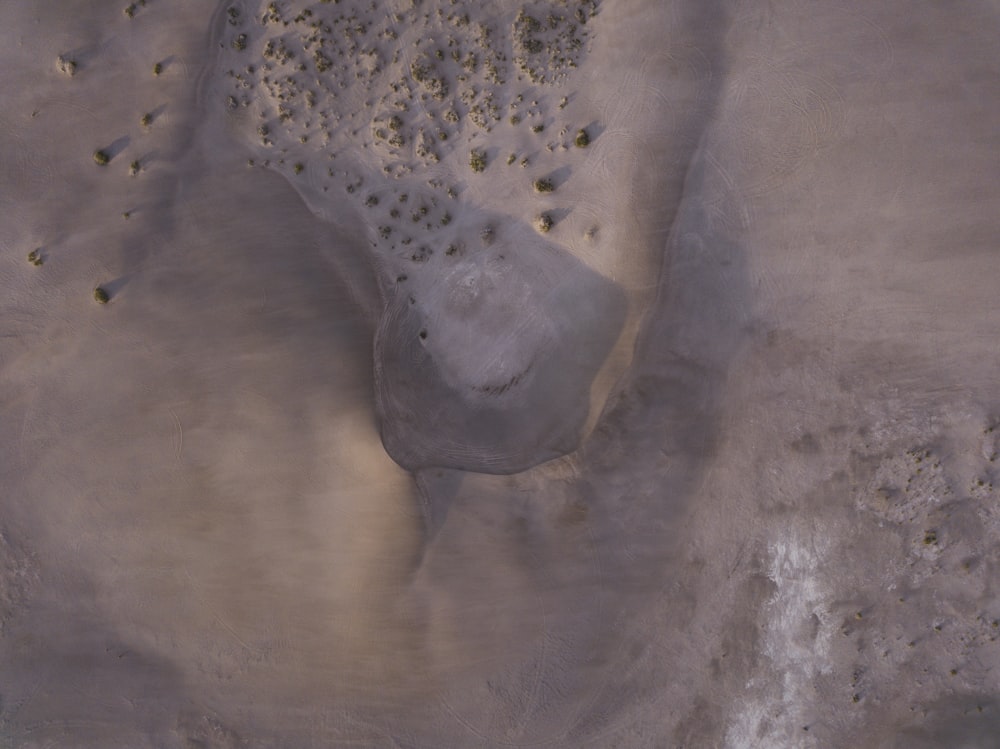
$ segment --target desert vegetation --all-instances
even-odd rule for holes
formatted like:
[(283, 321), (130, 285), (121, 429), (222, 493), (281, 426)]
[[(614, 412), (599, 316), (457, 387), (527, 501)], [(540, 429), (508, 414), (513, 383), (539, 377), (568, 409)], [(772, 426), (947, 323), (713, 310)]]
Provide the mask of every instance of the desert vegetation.
[(471, 169), (475, 172), (481, 172), (485, 170), (487, 165), (487, 158), (485, 152), (473, 149), (470, 154), (469, 164)]
[(61, 55), (57, 59), (57, 68), (63, 73), (71, 77), (76, 74), (78, 66), (76, 61)]
[[(258, 148), (276, 154), (251, 160), (256, 164), (281, 168), (288, 176), (301, 174), (318, 157), (325, 162), (309, 181), (326, 192), (335, 186), (356, 200), (370, 220), (372, 244), (399, 264), (421, 263), (424, 274), (437, 267), (431, 248), (457, 246), (451, 239), (433, 239), (433, 233), (452, 234), (462, 224), (454, 207), (446, 210), (443, 200), (458, 200), (461, 187), (440, 176), (457, 175), (467, 167), (475, 175), (484, 174), (491, 166), (491, 147), (500, 146), (500, 157), (507, 165), (551, 171), (566, 164), (577, 130), (558, 113), (571, 99), (555, 89), (586, 56), (593, 30), (586, 22), (598, 11), (595, 1), (582, 0), (576, 5), (554, 0), (521, 10), (486, 9), (473, 19), (460, 0), (435, 10), (417, 3), (377, 15), (361, 0), (340, 0), (324, 3), (288, 0), (264, 3), (259, 14), (245, 13), (235, 6), (227, 12), (228, 28), (222, 52), (232, 89), (222, 102), (229, 111), (246, 110), (247, 133)], [(488, 135), (500, 129), (507, 138), (515, 133), (505, 125), (535, 134), (535, 149), (519, 153), (520, 144), (491, 142)], [(549, 193), (557, 189), (552, 177), (522, 182), (524, 192)], [(548, 233), (556, 224), (550, 213), (524, 217), (539, 233)], [(411, 192), (407, 207), (407, 191), (384, 189), (397, 180), (405, 180)], [(374, 175), (382, 183), (360, 189), (363, 174)], [(479, 235), (486, 247), (493, 242), (493, 229), (487, 226)], [(412, 188), (428, 166), (427, 190)], [(364, 165), (344, 159), (343, 155), (364, 152)]]
[(588, 31), (586, 27), (587, 20), (597, 14), (597, 0), (584, 0), (575, 9), (572, 17), (563, 13), (565, 5), (550, 8), (545, 18), (541, 19), (522, 9), (513, 22), (512, 37), (515, 64), (530, 81), (537, 84), (558, 82), (566, 77), (567, 73), (579, 65), (585, 48)]

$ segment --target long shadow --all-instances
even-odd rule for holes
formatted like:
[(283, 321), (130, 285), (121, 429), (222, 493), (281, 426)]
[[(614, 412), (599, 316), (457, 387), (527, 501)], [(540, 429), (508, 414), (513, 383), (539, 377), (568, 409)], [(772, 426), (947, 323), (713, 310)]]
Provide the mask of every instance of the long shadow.
[(129, 136), (121, 136), (108, 145), (101, 149), (108, 157), (111, 162), (126, 149), (130, 142)]

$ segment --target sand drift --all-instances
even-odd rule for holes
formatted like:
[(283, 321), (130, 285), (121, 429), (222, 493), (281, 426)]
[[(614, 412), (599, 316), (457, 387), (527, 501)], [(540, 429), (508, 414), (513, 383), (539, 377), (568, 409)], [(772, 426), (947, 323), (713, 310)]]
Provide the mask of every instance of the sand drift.
[(377, 404), (386, 450), (406, 469), (440, 466), (492, 473), (511, 473), (572, 451), (578, 446), (587, 415), (591, 381), (618, 335), (624, 318), (624, 296), (614, 285), (524, 227), (504, 225), (488, 247), (454, 261), (441, 278), (424, 286), (400, 287), (379, 326), (375, 342)]

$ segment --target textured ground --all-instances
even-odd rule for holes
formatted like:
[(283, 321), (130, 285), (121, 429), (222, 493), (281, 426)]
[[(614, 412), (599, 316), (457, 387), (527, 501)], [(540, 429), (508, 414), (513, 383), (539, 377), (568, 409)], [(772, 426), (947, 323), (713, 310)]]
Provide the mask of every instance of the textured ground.
[(154, 747), (1000, 747), (1000, 536), (999, 247), (1000, 14), (994, 4), (734, 2), (452, 2), (71, 1), (0, 4), (0, 491), (0, 747)]

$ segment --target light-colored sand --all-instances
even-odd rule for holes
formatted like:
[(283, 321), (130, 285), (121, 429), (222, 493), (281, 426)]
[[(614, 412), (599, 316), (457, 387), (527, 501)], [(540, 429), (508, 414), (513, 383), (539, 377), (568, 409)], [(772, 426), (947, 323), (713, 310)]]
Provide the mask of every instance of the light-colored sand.
[(1000, 559), (997, 251), (999, 15), (989, 4), (733, 2), (410, 2), (70, 2), (0, 4), (0, 582), (0, 745), (16, 747), (878, 747), (997, 746), (1000, 612), (994, 581)]

